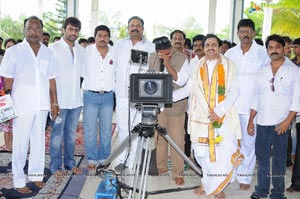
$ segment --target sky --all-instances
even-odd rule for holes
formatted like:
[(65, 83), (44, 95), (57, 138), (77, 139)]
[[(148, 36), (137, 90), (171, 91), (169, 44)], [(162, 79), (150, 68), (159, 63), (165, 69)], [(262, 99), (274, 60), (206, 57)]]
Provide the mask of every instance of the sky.
[[(175, 27), (179, 25), (188, 18), (194, 16), (197, 21), (204, 30), (204, 34), (207, 32), (208, 20), (208, 0), (188, 0), (184, 1), (174, 0), (151, 0), (147, 1), (143, 0), (99, 0), (99, 4), (100, 10), (111, 10), (112, 12), (121, 11), (121, 20), (122, 24), (127, 24), (127, 20), (132, 16), (137, 15), (143, 18), (145, 22), (145, 31), (151, 38), (152, 24), (161, 24)], [(0, 11), (2, 17), (9, 15), (16, 20), (22, 14), (29, 16), (34, 15), (38, 15), (41, 11), (38, 7), (39, 0), (0, 0)], [(218, 0), (217, 11), (217, 17), (216, 32), (222, 30), (225, 26), (229, 24), (230, 4), (230, 0)], [(82, 22), (83, 27), (82, 32), (85, 35), (89, 36), (92, 31), (88, 30), (90, 0), (79, 0), (79, 18)], [(55, 4), (56, 0), (44, 0), (44, 11), (55, 11)]]

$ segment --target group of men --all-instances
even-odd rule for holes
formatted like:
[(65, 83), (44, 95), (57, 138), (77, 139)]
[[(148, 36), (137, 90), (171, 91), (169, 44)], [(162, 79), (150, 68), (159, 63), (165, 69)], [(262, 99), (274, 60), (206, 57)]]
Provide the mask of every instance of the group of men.
[[(45, 143), (44, 131), (49, 110), (52, 120), (52, 127), (50, 149), (51, 158), (50, 169), (57, 179), (63, 176), (62, 161), (65, 169), (77, 174), (83, 173), (81, 169), (77, 168), (73, 157), (76, 127), (82, 110), (83, 114), (84, 135), (88, 169), (93, 170), (111, 154), (111, 126), (113, 110), (113, 91), (116, 96), (116, 112), (119, 142), (123, 141), (134, 125), (140, 122), (141, 116), (139, 111), (129, 105), (128, 91), (130, 74), (139, 72), (141, 66), (131, 63), (130, 54), (132, 49), (149, 52), (149, 60), (145, 70), (150, 69), (160, 72), (171, 74), (173, 79), (173, 103), (162, 110), (158, 115), (158, 122), (168, 133), (181, 150), (184, 150), (185, 119), (187, 119), (187, 128), (191, 140), (195, 158), (203, 170), (202, 184), (194, 193), (212, 195), (219, 199), (227, 198), (223, 189), (236, 178), (242, 190), (249, 190), (257, 157), (258, 171), (258, 184), (250, 198), (268, 197), (279, 199), (284, 198), (284, 185), (285, 165), (287, 142), (291, 123), (297, 112), (300, 112), (300, 77), (299, 70), (284, 54), (285, 43), (282, 37), (275, 35), (268, 36), (266, 43), (266, 49), (254, 42), (255, 26), (251, 19), (242, 19), (237, 26), (240, 43), (222, 55), (220, 39), (215, 34), (198, 35), (193, 38), (195, 58), (184, 48), (185, 34), (179, 30), (172, 31), (170, 40), (166, 37), (158, 37), (152, 43), (144, 37), (144, 20), (136, 15), (128, 19), (128, 28), (129, 38), (119, 40), (113, 48), (109, 45), (110, 31), (108, 27), (103, 25), (97, 26), (94, 31), (95, 43), (85, 49), (76, 42), (81, 28), (81, 23), (76, 17), (69, 17), (64, 21), (62, 38), (48, 48), (40, 43), (43, 33), (43, 22), (38, 18), (33, 16), (24, 21), (24, 30), (25, 38), (23, 42), (11, 48), (5, 53), (0, 70), (0, 75), (5, 77), (5, 90), (10, 91), (18, 113), (13, 124), (13, 142), (12, 167), (14, 187), (22, 194), (29, 194), (33, 191), (26, 185), (27, 180), (23, 170), (26, 161), (28, 145), (30, 140), (30, 151), (28, 171), (28, 181), (32, 181), (39, 189), (44, 186), (43, 178)], [(158, 173), (168, 172), (168, 145), (162, 136), (156, 135), (156, 154)], [(177, 186), (184, 184), (184, 161), (174, 149), (170, 149), (172, 165), (172, 177)], [(118, 157), (118, 170), (132, 165), (136, 145), (133, 144), (127, 161), (126, 150)], [(272, 175), (270, 175), (270, 165), (271, 145), (273, 148)], [(298, 185), (293, 182), (292, 189), (298, 191)], [(97, 143), (98, 129), (100, 130), (100, 144)], [(273, 185), (270, 196), (269, 191), (271, 177)], [(62, 142), (64, 147), (64, 154), (62, 157)], [(81, 98), (81, 87), (84, 93)]]

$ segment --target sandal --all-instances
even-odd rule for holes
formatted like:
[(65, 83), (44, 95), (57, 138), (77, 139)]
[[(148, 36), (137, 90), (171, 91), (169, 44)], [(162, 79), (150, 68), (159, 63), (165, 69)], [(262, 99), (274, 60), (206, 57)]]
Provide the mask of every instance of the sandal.
[(260, 199), (260, 196), (258, 194), (254, 193), (251, 193), (253, 194), (249, 197), (252, 199)]

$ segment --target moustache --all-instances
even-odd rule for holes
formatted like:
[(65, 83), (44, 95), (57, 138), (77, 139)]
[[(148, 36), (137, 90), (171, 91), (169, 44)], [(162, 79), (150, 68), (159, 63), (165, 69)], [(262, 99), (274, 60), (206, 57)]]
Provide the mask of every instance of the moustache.
[(246, 36), (244, 37), (242, 38), (244, 39), (251, 39), (247, 36)]
[(177, 44), (181, 45), (181, 43), (179, 42), (175, 42), (175, 44)]
[(140, 32), (136, 29), (135, 29), (130, 32)]
[(271, 53), (271, 57), (273, 55), (280, 55), (278, 53), (274, 52), (275, 53)]
[(198, 49), (194, 52), (201, 52), (201, 49)]

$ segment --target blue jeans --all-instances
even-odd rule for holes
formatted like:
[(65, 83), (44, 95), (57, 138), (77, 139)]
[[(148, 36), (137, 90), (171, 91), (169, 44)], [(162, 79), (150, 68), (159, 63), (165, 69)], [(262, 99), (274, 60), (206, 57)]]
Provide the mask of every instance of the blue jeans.
[[(286, 172), (286, 164), (287, 148), (288, 138), (290, 131), (281, 135), (277, 135), (277, 132), (274, 130), (276, 126), (263, 126), (257, 125), (257, 133), (255, 147), (255, 152), (257, 157), (258, 165), (258, 174), (257, 178), (258, 184), (255, 188), (255, 192), (261, 197), (267, 197), (269, 193), (270, 185), (270, 179), (272, 179), (273, 188), (269, 197), (272, 199), (280, 199), (284, 198), (285, 186), (284, 180)], [(270, 173), (270, 166), (271, 146), (273, 146), (272, 161), (272, 173)]]
[[(100, 164), (110, 155), (111, 151), (112, 122), (113, 108), (114, 103), (113, 96), (113, 92), (106, 93), (102, 94), (96, 93), (89, 91), (83, 91), (83, 100), (84, 104), (83, 109), (83, 118), (84, 136), (86, 152), (87, 160), (88, 164)], [(100, 133), (99, 137), (100, 141), (100, 145), (97, 144), (98, 130), (100, 130)]]
[(80, 107), (73, 109), (61, 109), (60, 114), (52, 124), (52, 129), (50, 143), (50, 154), (51, 158), (50, 167), (50, 172), (54, 173), (59, 170), (61, 170), (62, 160), (62, 140), (64, 143), (64, 168), (71, 171), (75, 166), (74, 153), (75, 139), (76, 135), (76, 131), (82, 107)]

